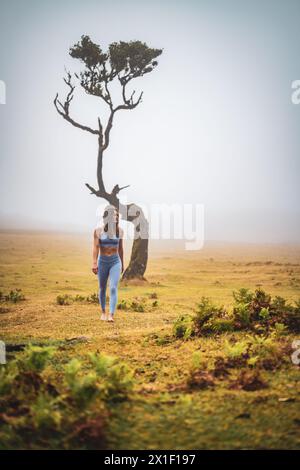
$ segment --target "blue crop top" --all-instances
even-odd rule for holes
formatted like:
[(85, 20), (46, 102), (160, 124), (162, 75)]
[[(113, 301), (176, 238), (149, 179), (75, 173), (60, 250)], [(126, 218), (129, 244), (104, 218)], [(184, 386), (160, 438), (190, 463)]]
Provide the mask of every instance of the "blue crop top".
[(117, 247), (119, 243), (120, 238), (118, 237), (109, 238), (107, 233), (105, 232), (103, 232), (100, 237), (99, 240), (100, 245), (103, 246), (112, 246)]

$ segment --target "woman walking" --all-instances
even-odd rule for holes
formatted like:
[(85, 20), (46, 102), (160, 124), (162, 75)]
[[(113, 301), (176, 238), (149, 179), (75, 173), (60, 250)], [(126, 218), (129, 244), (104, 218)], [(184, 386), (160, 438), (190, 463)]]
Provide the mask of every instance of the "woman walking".
[[(123, 254), (123, 231), (119, 226), (119, 214), (114, 206), (109, 205), (105, 209), (103, 216), (104, 224), (94, 231), (93, 256), (93, 263), (92, 270), (94, 274), (98, 274), (99, 288), (99, 300), (102, 311), (101, 320), (113, 322), (117, 303), (118, 293), (118, 285), (120, 276), (124, 269)], [(110, 286), (110, 292), (109, 313), (106, 312), (106, 291), (108, 278)]]

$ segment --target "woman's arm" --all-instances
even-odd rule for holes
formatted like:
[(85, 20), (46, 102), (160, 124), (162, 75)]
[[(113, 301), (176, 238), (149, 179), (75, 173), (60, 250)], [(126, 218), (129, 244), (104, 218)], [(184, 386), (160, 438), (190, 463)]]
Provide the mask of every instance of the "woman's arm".
[(121, 261), (122, 268), (121, 272), (123, 273), (124, 269), (124, 260), (123, 255), (124, 257), (123, 248), (123, 230), (121, 229), (119, 229), (119, 238), (120, 236), (119, 244), (119, 248), (118, 250)]
[(95, 231), (94, 229), (93, 244), (93, 257), (92, 272), (95, 274), (99, 273), (98, 272), (98, 264), (99, 246), (99, 240), (96, 229)]

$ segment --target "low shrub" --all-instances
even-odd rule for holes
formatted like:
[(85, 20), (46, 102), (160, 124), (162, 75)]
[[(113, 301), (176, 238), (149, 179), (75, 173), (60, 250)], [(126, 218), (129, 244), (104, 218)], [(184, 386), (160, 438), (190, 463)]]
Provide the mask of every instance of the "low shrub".
[(227, 340), (225, 340), (223, 351), (224, 353), (224, 367), (244, 367), (246, 366), (271, 370), (278, 368), (287, 360), (286, 349), (286, 344), (281, 342), (276, 341), (275, 335), (273, 333), (269, 336), (247, 335), (245, 339), (232, 343)]
[[(256, 289), (255, 292), (251, 292), (247, 289), (243, 288), (233, 292), (234, 303), (232, 311), (228, 311), (222, 306), (215, 306), (208, 297), (202, 297), (200, 303), (198, 303), (194, 316), (192, 316), (193, 326), (190, 327), (194, 335), (208, 335), (217, 334), (234, 331), (246, 330), (260, 334), (268, 334), (275, 331), (278, 336), (283, 335), (289, 332), (300, 333), (300, 300), (295, 302), (293, 306), (281, 297), (277, 296), (272, 300), (271, 296), (260, 289)], [(178, 337), (184, 337), (186, 318), (180, 317), (175, 321), (174, 328), (174, 334)]]
[(23, 293), (22, 294), (22, 289), (16, 288), (18, 289), (12, 290), (7, 294), (4, 294), (1, 290), (0, 293), (0, 302), (11, 302), (15, 303), (26, 300), (26, 299)]
[[(149, 303), (144, 297), (135, 297), (132, 301), (127, 300), (127, 301), (123, 299), (118, 303), (117, 308), (117, 309), (127, 311), (142, 312), (151, 311), (151, 309), (156, 308), (157, 308), (159, 304), (157, 300), (153, 300), (155, 301)], [(156, 298), (151, 296), (150, 295), (149, 299)]]
[[(261, 289), (257, 289), (253, 294), (248, 291), (246, 296), (245, 293), (246, 289), (240, 289), (234, 296), (236, 302), (233, 309), (233, 314), (235, 318), (236, 325), (236, 329), (257, 329), (263, 331), (268, 331), (276, 326), (276, 324), (283, 324), (290, 332), (300, 332), (300, 300), (295, 302), (295, 306), (292, 305), (283, 298), (276, 295), (272, 301), (271, 296)], [(243, 301), (243, 298), (247, 298), (247, 301)]]
[(249, 289), (245, 288), (242, 288), (236, 291), (233, 291), (232, 295), (233, 295), (234, 300), (237, 305), (240, 304), (249, 304), (253, 299), (253, 294)]
[(130, 310), (137, 312), (145, 312), (145, 303), (143, 301), (133, 300), (130, 304)]
[(97, 293), (93, 293), (89, 295), (88, 295), (85, 300), (87, 301), (85, 302), (99, 304), (99, 295)]
[(77, 294), (78, 295), (73, 296), (69, 294), (59, 295), (58, 295), (56, 299), (56, 303), (59, 305), (69, 305), (75, 302), (90, 303), (94, 303), (99, 304), (99, 298), (97, 293), (92, 293), (92, 294), (85, 296)]
[(232, 344), (227, 340), (225, 340), (224, 347), (224, 351), (227, 358), (232, 359), (239, 359), (246, 356), (248, 351), (249, 346), (247, 341), (238, 341)]
[(221, 317), (224, 312), (223, 307), (218, 307), (212, 303), (208, 297), (202, 296), (201, 300), (198, 304), (194, 318), (194, 321), (196, 332), (200, 332), (202, 328), (207, 322), (213, 318), (217, 318)]
[(127, 301), (126, 302), (123, 298), (119, 304), (118, 302), (117, 309), (126, 311), (130, 309), (128, 304)]
[(56, 299), (56, 303), (59, 305), (70, 305), (73, 301), (71, 296), (67, 294), (63, 294), (65, 295), (58, 295)]
[(173, 333), (176, 338), (179, 338), (188, 339), (195, 334), (194, 321), (192, 316), (190, 315), (180, 315), (176, 320), (173, 325)]
[(245, 329), (249, 327), (251, 323), (250, 312), (249, 307), (249, 303), (238, 303), (234, 306), (233, 310), (233, 314), (235, 325), (241, 329)]
[(23, 354), (18, 357), (16, 361), (17, 361), (17, 365), (19, 370), (27, 372), (32, 372), (39, 373), (43, 371), (50, 360), (54, 356), (55, 348), (51, 346), (42, 346), (30, 345), (24, 349)]
[(128, 398), (130, 393), (133, 389), (134, 383), (133, 371), (124, 363), (120, 361), (115, 357), (97, 354), (90, 354), (90, 360), (97, 375), (102, 380), (102, 384), (101, 388), (102, 392), (101, 396), (103, 400), (110, 402), (122, 401)]
[(261, 367), (268, 370), (272, 370), (277, 368), (287, 361), (286, 348), (284, 343), (280, 343), (276, 340), (276, 336), (272, 333), (269, 337), (259, 336), (253, 336), (247, 335), (247, 339), (249, 344), (249, 354), (248, 365), (254, 367)]
[(107, 418), (109, 413), (108, 402), (127, 399), (133, 387), (133, 375), (126, 365), (114, 358), (102, 355), (91, 354), (87, 360), (73, 359), (64, 366), (62, 379), (58, 381), (54, 379), (55, 370), (49, 369), (55, 350), (51, 347), (39, 347), (29, 345), (16, 359), (0, 367), (0, 449), (102, 449), (106, 448), (105, 430)]
[(278, 323), (276, 322), (274, 326), (274, 330), (273, 332), (274, 336), (278, 338), (279, 337), (285, 336), (288, 332), (287, 331), (287, 326), (282, 323)]
[(158, 294), (155, 292), (150, 293), (148, 294), (150, 299), (158, 299)]
[(216, 317), (216, 318), (212, 317), (214, 318), (209, 319), (203, 326), (201, 330), (202, 334), (207, 334), (211, 333), (216, 334), (227, 332), (231, 332), (234, 331), (234, 324), (232, 319), (230, 318), (220, 318)]

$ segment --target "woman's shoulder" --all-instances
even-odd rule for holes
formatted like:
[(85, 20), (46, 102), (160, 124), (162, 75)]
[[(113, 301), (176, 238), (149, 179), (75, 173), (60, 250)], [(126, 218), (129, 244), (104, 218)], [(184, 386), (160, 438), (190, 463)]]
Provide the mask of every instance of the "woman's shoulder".
[(119, 228), (119, 238), (123, 238), (124, 234), (124, 230), (120, 227)]
[(99, 227), (97, 227), (94, 231), (94, 235), (98, 237), (99, 239), (103, 231), (103, 227), (101, 226)]

